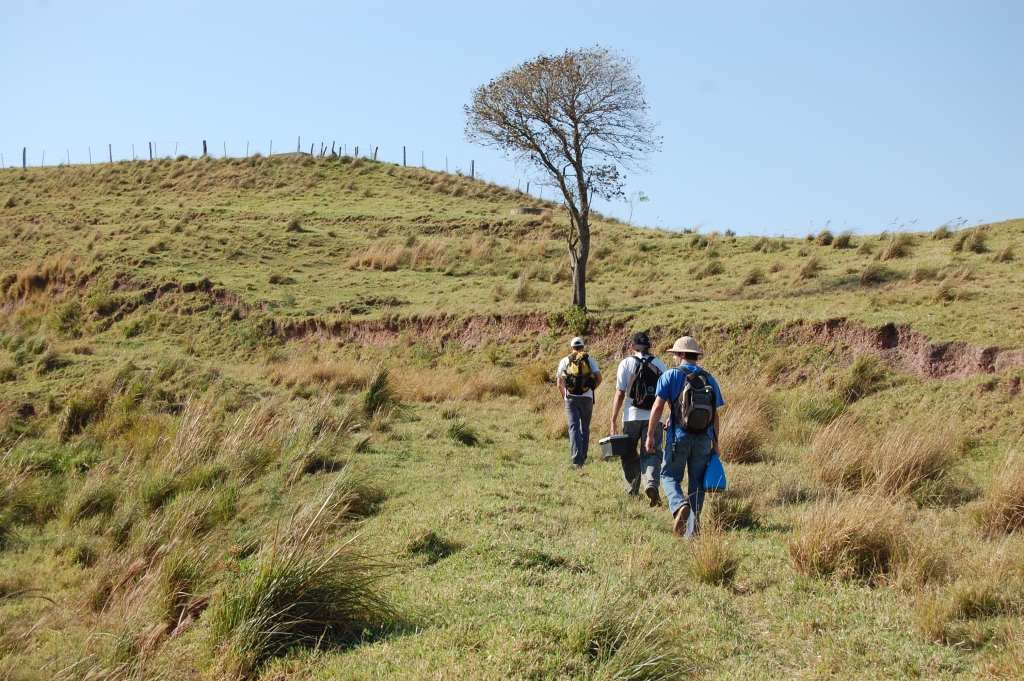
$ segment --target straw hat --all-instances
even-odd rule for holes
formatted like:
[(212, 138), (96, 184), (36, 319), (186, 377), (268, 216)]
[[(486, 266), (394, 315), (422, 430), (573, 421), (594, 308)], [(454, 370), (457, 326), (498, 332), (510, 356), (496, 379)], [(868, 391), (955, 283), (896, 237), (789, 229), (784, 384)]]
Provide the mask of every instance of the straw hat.
[(700, 348), (696, 339), (685, 335), (684, 337), (678, 338), (668, 352), (673, 353), (691, 353), (701, 355), (705, 354)]

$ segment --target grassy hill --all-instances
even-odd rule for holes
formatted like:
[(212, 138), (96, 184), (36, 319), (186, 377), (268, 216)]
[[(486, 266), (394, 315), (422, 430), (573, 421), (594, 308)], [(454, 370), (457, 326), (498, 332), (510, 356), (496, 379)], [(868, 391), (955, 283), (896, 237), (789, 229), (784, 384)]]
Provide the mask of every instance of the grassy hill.
[[(1022, 543), (1024, 323), (1024, 269), (1014, 256), (1024, 233), (1024, 219), (954, 231), (873, 235), (821, 234), (804, 239), (670, 233), (596, 221), (587, 317), (571, 315), (563, 221), (554, 205), (463, 177), (360, 160), (287, 156), (238, 160), (186, 159), (0, 172), (0, 668), (7, 678), (545, 678), (1014, 677), (1024, 670), (1024, 547)], [(635, 329), (647, 329), (662, 350), (684, 331), (699, 336), (725, 392), (724, 433), (730, 490), (712, 498), (704, 537), (686, 543), (670, 535), (667, 513), (621, 495), (618, 464), (593, 460), (581, 473), (569, 470), (564, 418), (551, 375), (568, 337), (583, 331), (603, 370), (612, 372)], [(601, 389), (594, 421), (593, 444), (608, 431), (611, 393)], [(516, 205), (551, 209), (542, 216), (510, 216)]]

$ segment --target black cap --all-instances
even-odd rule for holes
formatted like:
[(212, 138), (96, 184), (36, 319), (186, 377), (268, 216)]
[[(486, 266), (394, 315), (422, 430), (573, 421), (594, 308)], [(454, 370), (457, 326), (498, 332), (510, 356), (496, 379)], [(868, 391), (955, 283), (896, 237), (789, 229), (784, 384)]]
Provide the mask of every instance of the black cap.
[(634, 334), (632, 338), (632, 343), (634, 347), (640, 347), (649, 348), (651, 344), (649, 338), (647, 334), (643, 332), (639, 332)]

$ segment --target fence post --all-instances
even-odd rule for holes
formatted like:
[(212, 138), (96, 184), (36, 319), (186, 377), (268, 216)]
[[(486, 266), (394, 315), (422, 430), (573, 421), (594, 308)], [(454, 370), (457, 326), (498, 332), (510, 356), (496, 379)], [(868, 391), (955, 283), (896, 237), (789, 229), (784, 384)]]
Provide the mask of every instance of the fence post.
[(136, 159), (136, 157), (134, 149), (134, 144), (131, 145), (132, 149), (132, 161), (134, 162)]
[(23, 170), (27, 169), (27, 147), (23, 147)]
[(88, 148), (89, 160), (90, 165), (92, 164), (91, 153), (91, 146)]
[(268, 157), (271, 156), (272, 156), (272, 140), (270, 141)]
[(203, 139), (203, 157), (207, 156), (207, 141)]
[(223, 144), (224, 154), (223, 158), (227, 159), (226, 148), (226, 141), (224, 141)]
[(425, 152), (421, 151), (421, 168), (425, 168)]
[(110, 163), (112, 163), (112, 144), (108, 144), (108, 148)]
[(354, 149), (354, 158), (358, 159), (359, 155), (358, 157), (359, 148), (357, 145)]
[(406, 165), (406, 148), (403, 144), (403, 167), (407, 166)]
[(249, 142), (247, 141), (246, 154), (247, 159), (249, 155)]
[(301, 151), (301, 136), (302, 135), (298, 136), (297, 147), (297, 153), (300, 153)]
[(471, 159), (471, 179), (475, 179), (475, 161)]
[(71, 165), (70, 158), (70, 154), (69, 149), (66, 149), (67, 157), (69, 166)]
[(315, 143), (311, 143), (310, 155), (312, 159), (314, 147)]
[(373, 158), (374, 161), (378, 160), (377, 159), (377, 154), (379, 147), (374, 147)]
[(152, 142), (149, 142), (149, 155), (151, 162), (153, 159), (153, 155)]

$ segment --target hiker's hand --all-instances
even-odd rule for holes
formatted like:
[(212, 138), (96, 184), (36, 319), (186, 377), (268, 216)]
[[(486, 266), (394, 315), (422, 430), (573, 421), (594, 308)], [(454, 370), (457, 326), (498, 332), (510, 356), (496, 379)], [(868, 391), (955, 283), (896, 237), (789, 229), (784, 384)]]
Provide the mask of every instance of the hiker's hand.
[(610, 434), (611, 436), (615, 436), (617, 434), (617, 430), (615, 421), (613, 420), (611, 424), (610, 430)]
[(653, 436), (648, 435), (645, 443), (645, 448), (647, 452), (652, 452), (656, 451), (655, 448), (655, 444)]

